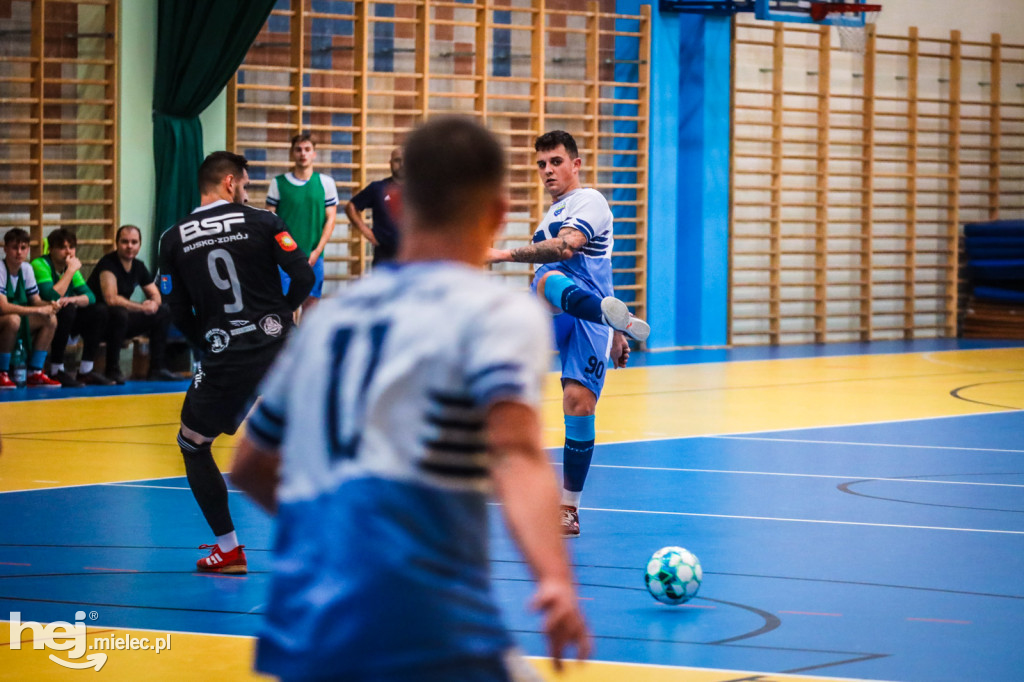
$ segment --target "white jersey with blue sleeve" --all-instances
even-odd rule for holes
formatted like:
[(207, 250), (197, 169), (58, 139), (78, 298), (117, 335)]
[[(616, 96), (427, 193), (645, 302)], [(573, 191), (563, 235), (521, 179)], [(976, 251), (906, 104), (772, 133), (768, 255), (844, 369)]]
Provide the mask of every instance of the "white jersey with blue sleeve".
[(545, 271), (552, 269), (561, 271), (571, 278), (582, 288), (602, 297), (613, 295), (611, 257), (614, 246), (613, 227), (613, 215), (605, 197), (595, 189), (580, 188), (560, 197), (547, 211), (533, 237), (533, 243), (556, 237), (563, 227), (574, 227), (586, 236), (587, 242), (581, 251), (568, 260), (542, 266)]
[(265, 627), (259, 642), (257, 668), (294, 680), (336, 668), (368, 678), (469, 656), (489, 656), (512, 646), (489, 588), (487, 502), (492, 461), (485, 439), (485, 419), (489, 406), (508, 399), (538, 407), (551, 339), (550, 319), (533, 297), (508, 290), (478, 270), (450, 263), (422, 263), (383, 267), (336, 298), (323, 301), (303, 324), (264, 382), (262, 401), (248, 424), (248, 436), (258, 444), (280, 450), (282, 458), (274, 568)]
[(7, 296), (14, 296), (14, 291), (9, 292), (7, 287), (9, 280), (16, 289), (19, 278), (24, 281), (25, 295), (30, 296), (35, 295), (39, 293), (38, 285), (35, 276), (34, 271), (29, 262), (23, 262), (17, 271), (13, 273), (9, 272), (5, 260), (0, 256), (0, 294)]

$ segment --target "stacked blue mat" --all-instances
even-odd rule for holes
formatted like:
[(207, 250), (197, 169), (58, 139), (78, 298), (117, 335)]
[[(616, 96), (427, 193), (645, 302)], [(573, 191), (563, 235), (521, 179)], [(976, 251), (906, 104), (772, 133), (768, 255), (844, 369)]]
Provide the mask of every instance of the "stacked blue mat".
[(967, 272), (975, 299), (1015, 304), (1024, 304), (1024, 220), (1002, 220), (982, 223), (973, 223), (965, 226), (965, 246), (967, 258)]

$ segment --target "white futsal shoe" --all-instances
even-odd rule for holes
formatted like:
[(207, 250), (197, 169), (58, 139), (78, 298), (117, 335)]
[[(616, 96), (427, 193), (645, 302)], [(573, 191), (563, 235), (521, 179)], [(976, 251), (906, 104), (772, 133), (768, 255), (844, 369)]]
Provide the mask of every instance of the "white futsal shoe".
[(610, 296), (602, 299), (601, 304), (602, 316), (605, 324), (618, 331), (622, 332), (632, 339), (641, 342), (645, 342), (650, 333), (650, 327), (648, 323), (630, 313), (625, 303), (614, 297)]

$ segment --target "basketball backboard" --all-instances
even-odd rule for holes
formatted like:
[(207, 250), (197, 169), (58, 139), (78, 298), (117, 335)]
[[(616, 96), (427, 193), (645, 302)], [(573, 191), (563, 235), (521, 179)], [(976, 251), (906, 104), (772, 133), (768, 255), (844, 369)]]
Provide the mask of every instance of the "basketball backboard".
[[(863, 12), (830, 14), (821, 20), (815, 20), (811, 15), (811, 6), (816, 3), (809, 0), (754, 0), (756, 18), (769, 21), (779, 21), (799, 23), (814, 23), (824, 25), (837, 25), (854, 27), (865, 25), (865, 16)], [(865, 4), (866, 0), (839, 0), (846, 4)]]
[[(850, 13), (831, 13), (821, 20), (815, 20), (811, 15), (811, 5), (821, 3), (808, 0), (660, 0), (660, 7), (662, 11), (711, 14), (734, 14), (738, 12), (754, 12), (757, 19), (768, 21), (776, 21), (798, 23), (813, 23), (821, 25), (837, 25), (851, 27), (864, 26), (865, 16), (862, 12)], [(865, 4), (866, 0), (841, 0), (846, 4)], [(822, 0), (822, 2), (831, 2), (831, 0)]]

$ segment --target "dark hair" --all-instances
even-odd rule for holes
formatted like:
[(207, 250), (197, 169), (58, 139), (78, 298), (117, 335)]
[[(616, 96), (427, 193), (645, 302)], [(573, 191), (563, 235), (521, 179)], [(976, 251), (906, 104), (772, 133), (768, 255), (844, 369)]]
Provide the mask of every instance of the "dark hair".
[(565, 131), (561, 130), (555, 130), (546, 133), (538, 137), (535, 142), (535, 151), (537, 152), (553, 150), (560, 145), (564, 147), (571, 159), (578, 158), (579, 154), (577, 145), (572, 135)]
[(435, 226), (459, 221), (469, 212), (478, 208), (476, 197), (480, 191), (501, 185), (506, 173), (506, 164), (503, 149), (495, 137), (481, 125), (471, 119), (457, 116), (445, 116), (430, 120), (412, 133), (405, 144), (403, 165), (404, 171), (403, 201), (423, 223)]
[(290, 149), (294, 149), (295, 145), (299, 143), (308, 141), (315, 149), (316, 144), (312, 137), (312, 135), (309, 131), (305, 131), (292, 137), (291, 140)]
[(126, 224), (119, 227), (115, 235), (115, 244), (118, 242), (123, 232), (129, 230), (134, 230), (139, 233), (139, 239), (141, 244), (142, 237), (140, 228), (135, 225), (131, 224)]
[(204, 194), (215, 188), (228, 175), (233, 175), (240, 179), (243, 172), (248, 167), (248, 160), (243, 156), (226, 151), (217, 151), (208, 155), (201, 165), (198, 172), (198, 181), (200, 193)]
[(21, 228), (12, 228), (5, 233), (4, 242), (5, 247), (9, 245), (19, 244), (23, 243), (28, 244), (30, 243), (30, 236), (28, 232)]
[(74, 232), (65, 228), (58, 228), (50, 233), (47, 238), (48, 245), (50, 250), (68, 245), (73, 248), (77, 247), (77, 238)]

